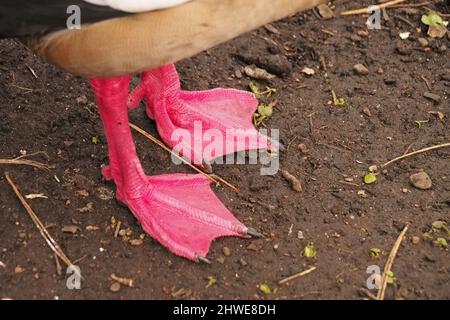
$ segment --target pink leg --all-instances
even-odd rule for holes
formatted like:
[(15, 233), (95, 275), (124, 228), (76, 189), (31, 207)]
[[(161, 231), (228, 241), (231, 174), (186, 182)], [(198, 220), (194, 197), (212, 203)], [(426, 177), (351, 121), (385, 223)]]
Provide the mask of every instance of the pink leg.
[[(181, 90), (178, 75), (173, 65), (168, 65), (143, 73), (141, 83), (130, 96), (129, 105), (132, 108), (138, 105), (144, 95), (147, 103), (147, 115), (156, 121), (158, 131), (162, 139), (171, 147), (175, 147), (185, 158), (198, 165), (204, 165), (219, 157), (236, 152), (252, 149), (272, 149), (277, 150), (278, 145), (266, 136), (259, 134), (252, 124), (252, 117), (258, 106), (258, 100), (249, 92), (230, 89), (216, 89), (207, 91), (189, 92)], [(209, 131), (211, 140), (202, 135)], [(215, 147), (211, 148), (211, 141), (215, 142)], [(188, 139), (182, 133), (187, 133)]]
[(129, 89), (129, 76), (105, 79), (94, 79), (90, 80), (97, 102), (108, 142), (110, 165), (103, 170), (105, 177), (114, 181), (117, 187), (116, 194), (118, 200), (127, 206), (141, 223), (144, 230), (175, 254), (182, 256), (195, 261), (205, 260), (211, 243), (215, 238), (223, 236), (238, 236), (245, 237), (249, 234), (255, 234), (254, 230), (246, 227), (235, 218), (218, 199), (209, 187), (210, 182), (206, 177), (199, 175), (178, 174), (154, 176), (150, 177), (146, 176), (138, 159), (128, 122), (127, 100)]

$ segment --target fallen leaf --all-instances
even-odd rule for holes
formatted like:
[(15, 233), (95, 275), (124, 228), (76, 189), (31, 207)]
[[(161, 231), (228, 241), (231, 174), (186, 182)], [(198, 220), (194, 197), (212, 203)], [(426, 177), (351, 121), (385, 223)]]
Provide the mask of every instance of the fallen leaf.
[(390, 284), (394, 284), (396, 281), (396, 279), (393, 272), (391, 271), (387, 271), (386, 273), (387, 283)]
[(377, 248), (371, 248), (370, 251), (370, 255), (372, 259), (379, 259), (379, 258), (381, 254), (381, 249)]
[(208, 276), (208, 282), (206, 286), (205, 287), (206, 289), (216, 284), (217, 283), (217, 279), (216, 278), (212, 276)]
[(448, 244), (445, 238), (441, 237), (439, 237), (432, 243), (435, 245), (440, 247), (444, 249), (448, 248)]
[(309, 259), (310, 258), (314, 258), (316, 255), (316, 250), (312, 242), (310, 242), (306, 247), (305, 245), (304, 252), (304, 256)]
[(364, 177), (364, 183), (367, 184), (371, 184), (375, 182), (376, 182), (377, 178), (377, 177), (376, 173), (371, 172), (367, 174)]
[(270, 285), (264, 284), (260, 284), (259, 286), (259, 290), (265, 294), (266, 294), (266, 295), (271, 293), (272, 292), (270, 287), (268, 286)]

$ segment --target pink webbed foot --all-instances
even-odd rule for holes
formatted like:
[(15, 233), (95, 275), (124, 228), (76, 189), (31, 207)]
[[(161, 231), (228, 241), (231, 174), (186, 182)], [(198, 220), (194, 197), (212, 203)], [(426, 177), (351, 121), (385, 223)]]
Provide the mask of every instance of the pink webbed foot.
[(131, 192), (122, 193), (118, 190), (118, 200), (126, 204), (140, 222), (144, 230), (172, 252), (178, 255), (194, 261), (204, 261), (213, 240), (219, 237), (230, 236), (248, 237), (249, 234), (253, 234), (253, 230), (248, 228), (236, 219), (233, 215), (220, 201), (210, 188), (210, 181), (202, 175), (172, 174), (147, 177), (147, 181), (138, 189)]
[(159, 134), (166, 144), (190, 161), (200, 166), (207, 164), (216, 158), (237, 152), (255, 149), (268, 149), (273, 151), (277, 150), (278, 145), (266, 136), (259, 133), (252, 124), (252, 117), (258, 106), (258, 102), (252, 93), (233, 89), (216, 89), (205, 91), (187, 92), (180, 89), (179, 77), (173, 65), (167, 65), (160, 68), (143, 73), (141, 83), (130, 96), (129, 103), (131, 107), (136, 106), (144, 95), (147, 103), (147, 115), (156, 121)]

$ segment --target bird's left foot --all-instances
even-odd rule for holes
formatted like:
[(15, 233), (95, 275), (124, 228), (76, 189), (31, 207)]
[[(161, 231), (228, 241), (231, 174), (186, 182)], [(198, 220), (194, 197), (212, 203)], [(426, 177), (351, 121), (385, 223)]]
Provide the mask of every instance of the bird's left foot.
[[(197, 262), (208, 262), (206, 257), (213, 240), (219, 237), (230, 236), (247, 237), (261, 235), (253, 229), (248, 228), (238, 220), (232, 214), (219, 200), (210, 187), (210, 180), (202, 175), (176, 174), (168, 174), (156, 176), (147, 176), (139, 175), (138, 179), (143, 181), (131, 190), (127, 190), (118, 183), (116, 192), (117, 200), (127, 206), (139, 221), (146, 232), (172, 252), (178, 255)], [(103, 171), (106, 178), (120, 181), (129, 177), (114, 179), (109, 168)]]
[(167, 65), (157, 69), (143, 73), (141, 83), (130, 96), (129, 103), (130, 107), (137, 106), (142, 98), (146, 99), (148, 116), (156, 121), (158, 131), (164, 142), (188, 160), (197, 165), (205, 167), (214, 159), (225, 155), (247, 150), (258, 149), (268, 149), (274, 151), (278, 150), (278, 145), (265, 135), (259, 133), (253, 125), (252, 119), (259, 103), (252, 93), (233, 89), (215, 89), (207, 91), (186, 92), (180, 89), (179, 77), (173, 65)]

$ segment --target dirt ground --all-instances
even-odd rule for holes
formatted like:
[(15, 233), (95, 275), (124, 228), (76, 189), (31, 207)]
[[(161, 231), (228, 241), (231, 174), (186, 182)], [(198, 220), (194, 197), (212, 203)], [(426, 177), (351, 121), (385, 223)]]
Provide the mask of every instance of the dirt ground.
[[(49, 171), (23, 166), (0, 165), (0, 298), (27, 299), (364, 299), (368, 265), (378, 265), (383, 269), (392, 246), (406, 224), (411, 224), (393, 265), (395, 283), (388, 286), (386, 299), (450, 299), (450, 263), (448, 250), (421, 239), (434, 221), (450, 222), (450, 148), (444, 148), (405, 159), (386, 167), (373, 184), (364, 184), (363, 178), (371, 164), (379, 165), (406, 152), (450, 142), (450, 71), (449, 36), (439, 39), (428, 38), (420, 17), (427, 10), (420, 6), (386, 10), (390, 20), (382, 20), (382, 29), (367, 32), (363, 15), (322, 20), (317, 12), (309, 11), (272, 24), (274, 28), (263, 28), (177, 64), (184, 89), (191, 90), (219, 87), (231, 87), (246, 90), (251, 79), (241, 72), (245, 65), (254, 64), (276, 74), (277, 78), (267, 81), (255, 80), (262, 89), (267, 85), (278, 91), (265, 102), (278, 101), (272, 117), (264, 123), (267, 127), (279, 129), (286, 151), (281, 154), (280, 167), (302, 180), (303, 192), (295, 193), (280, 173), (274, 176), (260, 176), (260, 165), (215, 165), (215, 172), (238, 187), (239, 193), (220, 187), (214, 189), (222, 201), (241, 221), (258, 229), (265, 235), (262, 239), (221, 238), (214, 242), (209, 257), (213, 264), (196, 264), (175, 256), (147, 236), (138, 247), (120, 236), (116, 238), (110, 221), (113, 217), (132, 232), (130, 239), (137, 239), (143, 232), (134, 216), (110, 197), (115, 185), (101, 179), (100, 167), (107, 162), (107, 146), (92, 94), (86, 81), (42, 62), (15, 40), (0, 41), (0, 158), (11, 159), (24, 153), (46, 152), (29, 158), (56, 166)], [(68, 256), (80, 266), (84, 278), (81, 290), (67, 290), (65, 272), (58, 274), (53, 254), (3, 176), (7, 170), (24, 194), (43, 193), (48, 199), (27, 200)], [(135, 133), (139, 154), (148, 175), (193, 171), (187, 167), (174, 165), (166, 152)], [(155, 123), (146, 118), (143, 105), (131, 114), (131, 120), (155, 136)], [(432, 189), (420, 190), (411, 185), (409, 176), (422, 170), (432, 178)], [(122, 286), (118, 292), (111, 292), (111, 274), (134, 279), (134, 288)], [(337, 1), (334, 12), (370, 5), (371, 1)], [(318, 268), (304, 277), (279, 285), (280, 279), (312, 267)], [(304, 247), (312, 241), (316, 252), (314, 259), (304, 257)], [(450, 9), (441, 0), (429, 6), (449, 15)], [(367, 75), (357, 74), (352, 68), (361, 63), (369, 70)], [(334, 106), (331, 91), (346, 101), (344, 106)], [(273, 291), (266, 295), (257, 288), (266, 283)], [(381, 248), (379, 259), (370, 256), (371, 248)], [(423, 97), (426, 92), (438, 95), (439, 102)], [(441, 230), (431, 236), (448, 238), (448, 234)], [(313, 69), (315, 74), (309, 76), (301, 71), (306, 67)], [(410, 31), (409, 39), (402, 40), (398, 34)], [(425, 37), (429, 43), (424, 47), (417, 41)], [(75, 234), (61, 231), (71, 225)], [(208, 277), (218, 281), (207, 288)]]

